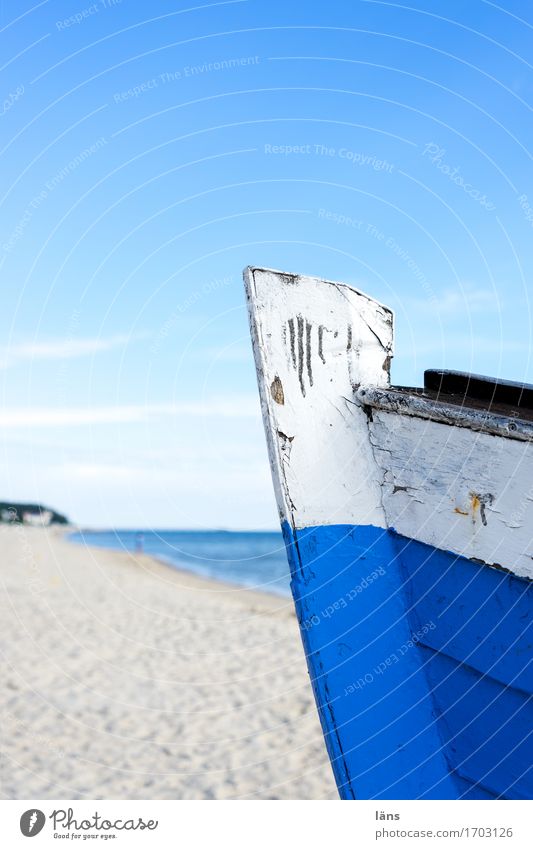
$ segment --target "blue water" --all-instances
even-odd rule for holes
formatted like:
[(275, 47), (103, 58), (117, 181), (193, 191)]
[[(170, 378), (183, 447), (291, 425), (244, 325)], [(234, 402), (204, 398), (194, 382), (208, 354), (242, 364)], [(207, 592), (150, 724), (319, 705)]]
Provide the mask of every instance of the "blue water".
[(289, 580), (289, 570), (283, 538), (279, 532), (184, 531), (84, 531), (69, 535), (69, 539), (75, 543), (131, 552), (135, 552), (141, 542), (144, 553), (154, 556), (172, 566), (206, 577), (284, 596), (290, 595)]

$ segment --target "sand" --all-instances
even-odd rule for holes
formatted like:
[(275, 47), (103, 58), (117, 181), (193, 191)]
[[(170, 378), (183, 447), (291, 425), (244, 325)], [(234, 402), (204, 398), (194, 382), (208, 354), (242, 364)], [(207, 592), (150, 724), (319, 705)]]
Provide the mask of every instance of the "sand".
[(0, 796), (9, 799), (227, 799), (323, 799), (337, 796), (313, 700), (295, 617), (289, 601), (197, 578), (144, 556), (84, 547), (68, 542), (63, 530), (0, 526), (0, 565), (1, 575), (0, 646), (3, 658), (0, 697), (0, 719), (3, 731), (0, 758)]

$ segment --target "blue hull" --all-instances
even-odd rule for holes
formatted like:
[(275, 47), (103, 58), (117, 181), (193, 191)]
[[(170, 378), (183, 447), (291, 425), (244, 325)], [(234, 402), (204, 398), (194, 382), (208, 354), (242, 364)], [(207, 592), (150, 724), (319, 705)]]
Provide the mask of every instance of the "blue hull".
[(533, 797), (533, 672), (529, 660), (533, 638), (531, 615), (533, 585), (528, 581), (373, 526), (334, 525), (293, 531), (287, 523), (283, 528), (291, 569), (293, 592), (314, 693), (341, 798), (410, 799), (528, 799)]

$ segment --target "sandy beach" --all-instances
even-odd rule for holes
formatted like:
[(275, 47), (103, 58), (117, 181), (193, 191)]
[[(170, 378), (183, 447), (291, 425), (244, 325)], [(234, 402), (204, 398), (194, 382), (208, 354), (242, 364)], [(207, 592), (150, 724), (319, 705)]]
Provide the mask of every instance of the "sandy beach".
[(0, 766), (1, 798), (217, 799), (236, 798), (273, 799), (323, 799), (337, 796), (312, 696), (295, 617), (287, 600), (201, 579), (171, 568), (148, 557), (79, 546), (65, 540), (62, 528), (0, 526), (1, 588), (0, 644), (3, 657), (0, 714), (3, 729)]

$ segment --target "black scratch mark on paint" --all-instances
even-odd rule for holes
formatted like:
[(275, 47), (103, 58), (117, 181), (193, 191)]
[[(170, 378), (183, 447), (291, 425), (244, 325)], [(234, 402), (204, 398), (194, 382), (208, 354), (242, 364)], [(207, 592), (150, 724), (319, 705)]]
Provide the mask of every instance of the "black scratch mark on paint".
[(297, 320), (298, 332), (298, 375), (302, 394), (305, 398), (306, 392), (303, 378), (304, 356), (304, 342), (303, 338), (304, 334), (304, 320), (302, 316), (298, 316)]
[(381, 347), (386, 351), (388, 350), (387, 346), (384, 344), (382, 340), (378, 334), (368, 323), (364, 318), (362, 315), (361, 317), (366, 326), (377, 340)]
[(472, 522), (476, 524), (476, 512), (479, 508), (482, 523), (485, 527), (487, 524), (486, 507), (492, 505), (495, 499), (492, 493), (481, 494), (474, 492), (470, 492), (472, 515)]
[(285, 442), (292, 443), (295, 437), (286, 435), (285, 433), (280, 430), (277, 430), (277, 433), (280, 438)]
[(288, 321), (291, 356), (294, 368), (296, 368), (296, 357), (295, 336), (295, 332), (294, 319), (289, 319)]
[[(331, 726), (335, 737), (338, 750), (339, 750), (340, 766), (343, 769), (346, 779), (343, 783), (343, 788), (345, 793), (349, 793), (354, 800), (356, 796), (352, 787), (351, 780), (339, 731), (339, 723), (334, 711), (333, 702), (329, 689), (328, 680), (324, 666), (319, 656), (319, 662), (322, 681), (322, 685), (325, 699), (319, 698), (318, 702), (319, 706), (319, 711), (329, 712), (330, 721), (326, 720), (327, 723), (326, 728)], [(318, 685), (316, 685), (318, 693)]]
[(321, 361), (325, 364), (325, 360), (323, 352), (323, 342), (324, 326), (320, 324), (318, 331), (318, 351)]
[(479, 497), (480, 503), (480, 515), (484, 526), (487, 526), (486, 507), (488, 505), (492, 505), (494, 501), (494, 496), (490, 493), (489, 493)]
[(306, 321), (306, 358), (307, 372), (310, 385), (313, 386), (312, 361), (311, 354), (311, 335), (312, 327), (311, 323)]

